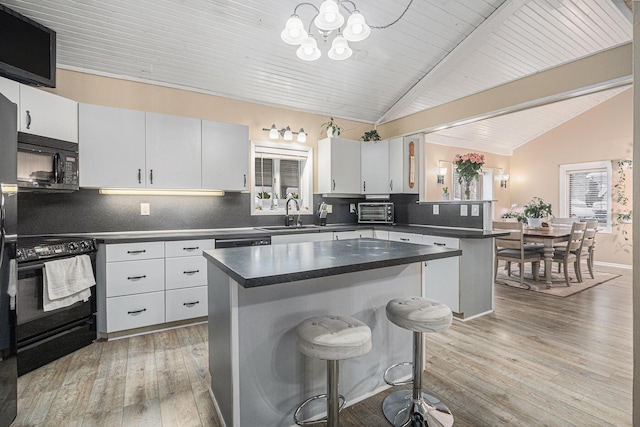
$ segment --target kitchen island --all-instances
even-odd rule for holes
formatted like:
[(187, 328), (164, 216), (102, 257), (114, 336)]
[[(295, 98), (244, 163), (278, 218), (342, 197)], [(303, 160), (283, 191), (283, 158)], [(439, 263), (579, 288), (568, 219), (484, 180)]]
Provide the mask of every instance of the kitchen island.
[(341, 367), (340, 390), (350, 405), (375, 394), (387, 387), (382, 378), (383, 371), (393, 363), (412, 360), (411, 333), (390, 324), (386, 319), (385, 306), (392, 297), (423, 295), (422, 262), (461, 255), (461, 251), (406, 243), (371, 239), (353, 239), (336, 241), (296, 243), (267, 246), (206, 250), (203, 255), (208, 259), (209, 363), (212, 381), (211, 393), (218, 411), (227, 426), (259, 425), (264, 426), (289, 426), (293, 424), (292, 414), (298, 404), (311, 395), (324, 393), (326, 389), (326, 365), (324, 361), (307, 358), (297, 351), (295, 341), (295, 328), (302, 320), (315, 315), (332, 314), (356, 317), (372, 329), (373, 350), (368, 354), (356, 359), (343, 361)]

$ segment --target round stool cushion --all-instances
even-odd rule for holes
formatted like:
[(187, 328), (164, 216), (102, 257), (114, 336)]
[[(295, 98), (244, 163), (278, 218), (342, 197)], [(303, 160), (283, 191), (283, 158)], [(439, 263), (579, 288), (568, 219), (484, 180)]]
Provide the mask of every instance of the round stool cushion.
[(446, 305), (440, 302), (426, 298), (416, 297), (398, 298), (392, 300), (387, 304), (386, 309), (387, 318), (393, 323), (400, 327), (414, 332), (429, 333), (436, 333), (448, 329), (452, 322), (452, 313), (450, 308)]
[(354, 358), (368, 353), (372, 347), (370, 328), (362, 322), (351, 317), (331, 316), (319, 316), (306, 319), (296, 329), (297, 338), (296, 343), (299, 351), (308, 356), (326, 360), (338, 360)]

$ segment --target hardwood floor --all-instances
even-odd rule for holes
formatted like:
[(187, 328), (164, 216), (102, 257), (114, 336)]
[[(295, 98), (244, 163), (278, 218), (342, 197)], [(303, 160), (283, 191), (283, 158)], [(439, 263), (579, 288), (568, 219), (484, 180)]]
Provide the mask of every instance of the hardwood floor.
[[(427, 369), (424, 375), (424, 388), (447, 404), (454, 414), (455, 426), (631, 426), (632, 398), (632, 280), (630, 271), (599, 267), (601, 271), (614, 272), (622, 276), (564, 299), (496, 284), (495, 313), (466, 322), (455, 321), (447, 333), (427, 335)], [(206, 324), (108, 342), (98, 342), (19, 378), (19, 408), (15, 426), (219, 426), (208, 392), (209, 383)], [(381, 403), (387, 391), (343, 410), (341, 419), (344, 426), (388, 426), (381, 413)]]

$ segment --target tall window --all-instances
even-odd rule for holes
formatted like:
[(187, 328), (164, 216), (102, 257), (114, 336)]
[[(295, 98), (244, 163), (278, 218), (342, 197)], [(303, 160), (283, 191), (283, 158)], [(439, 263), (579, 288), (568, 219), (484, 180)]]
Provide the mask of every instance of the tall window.
[(290, 202), (289, 210), (298, 213), (296, 203), (300, 208), (300, 213), (305, 214), (312, 213), (312, 188), (313, 166), (312, 151), (310, 147), (291, 144), (283, 144), (267, 142), (252, 142), (252, 162), (254, 166), (252, 185), (252, 213), (256, 215), (282, 215), (285, 211), (285, 202), (287, 198), (294, 198), (297, 202)]
[(560, 209), (559, 216), (585, 219), (596, 219), (599, 223), (599, 228), (605, 231), (611, 231), (611, 162), (603, 161), (564, 165), (560, 165)]

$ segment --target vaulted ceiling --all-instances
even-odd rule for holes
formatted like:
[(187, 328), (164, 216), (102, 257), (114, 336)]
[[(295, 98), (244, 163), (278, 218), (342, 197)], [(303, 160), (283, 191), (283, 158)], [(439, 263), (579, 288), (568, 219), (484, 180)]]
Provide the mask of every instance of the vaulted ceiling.
[[(107, 0), (8, 0), (1, 3), (56, 30), (58, 34), (58, 67), (153, 82), (202, 91), (226, 97), (371, 123), (384, 123), (513, 81), (632, 41), (631, 12), (623, 0), (353, 0), (369, 25), (382, 28), (402, 16), (398, 22), (385, 29), (373, 29), (370, 37), (364, 41), (351, 43), (355, 55), (345, 61), (333, 61), (326, 56), (330, 43), (318, 42), (323, 55), (315, 62), (301, 61), (295, 54), (296, 47), (281, 42), (280, 33), (299, 0)], [(485, 127), (494, 126), (495, 135), (508, 150), (607, 99), (616, 92), (608, 92), (557, 104), (552, 115), (540, 110), (536, 119), (522, 122), (539, 124), (516, 140), (511, 125), (523, 130), (524, 124), (506, 120), (485, 123)], [(476, 131), (462, 127), (441, 134), (440, 143), (450, 143), (456, 139), (475, 138), (479, 135), (476, 123)], [(306, 25), (314, 15), (313, 8), (302, 6), (297, 11)]]

